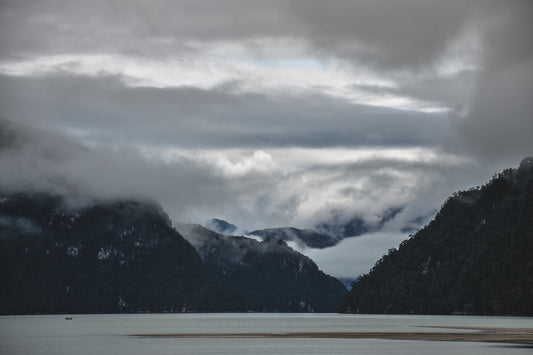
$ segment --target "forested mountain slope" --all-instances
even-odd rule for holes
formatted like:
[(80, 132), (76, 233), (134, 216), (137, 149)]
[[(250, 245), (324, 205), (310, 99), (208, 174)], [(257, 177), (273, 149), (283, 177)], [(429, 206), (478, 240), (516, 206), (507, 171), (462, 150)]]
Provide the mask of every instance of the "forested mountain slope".
[(533, 158), (525, 158), (518, 169), (508, 169), (497, 175), (486, 185), (457, 193), (446, 201), (433, 221), (411, 238), (403, 242), (398, 250), (390, 250), (389, 254), (380, 259), (369, 273), (361, 277), (340, 305), (341, 312), (439, 314), (466, 313), (492, 315), (533, 315)]
[(177, 225), (181, 234), (194, 246), (201, 256), (206, 269), (210, 276), (216, 281), (231, 288), (244, 298), (253, 311), (278, 312), (332, 312), (337, 311), (338, 305), (346, 293), (345, 287), (336, 279), (322, 272), (311, 259), (288, 247), (286, 243), (278, 239), (268, 239), (261, 242), (245, 237), (232, 237), (218, 234), (198, 225)]
[(205, 272), (199, 255), (187, 241), (171, 227), (169, 219), (159, 206), (151, 203), (128, 200), (98, 203), (76, 208), (67, 206), (62, 198), (47, 194), (20, 193), (16, 194), (0, 194), (0, 314), (59, 313), (113, 313), (118, 312), (243, 311), (249, 308), (238, 295), (230, 289), (210, 280)]

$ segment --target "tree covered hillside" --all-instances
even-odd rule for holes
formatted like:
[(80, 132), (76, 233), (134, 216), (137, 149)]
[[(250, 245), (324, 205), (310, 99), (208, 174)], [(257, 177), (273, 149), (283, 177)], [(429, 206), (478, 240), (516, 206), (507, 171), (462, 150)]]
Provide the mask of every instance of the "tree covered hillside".
[(487, 185), (457, 193), (448, 199), (432, 222), (409, 239), (403, 242), (398, 250), (393, 249), (378, 261), (369, 273), (361, 277), (343, 301), (340, 308), (341, 312), (384, 313), (447, 314), (459, 313), (493, 315), (533, 315), (533, 158), (525, 158), (518, 169), (508, 169), (497, 175)]
[(129, 200), (97, 203), (74, 209), (66, 205), (62, 198), (48, 194), (20, 193), (15, 194), (0, 194), (0, 314), (63, 313), (168, 312), (193, 311), (242, 311), (249, 308), (234, 291), (211, 280), (205, 272), (199, 256), (192, 246), (177, 232), (172, 228), (168, 217), (157, 204)]
[(201, 257), (209, 276), (219, 283), (236, 291), (251, 306), (250, 310), (261, 312), (333, 312), (337, 310), (339, 303), (346, 293), (346, 289), (338, 280), (322, 272), (311, 259), (288, 247), (286, 243), (278, 239), (267, 239), (261, 242), (245, 237), (233, 237), (221, 235), (206, 229), (198, 225), (183, 224), (177, 226), (178, 231), (195, 247)]

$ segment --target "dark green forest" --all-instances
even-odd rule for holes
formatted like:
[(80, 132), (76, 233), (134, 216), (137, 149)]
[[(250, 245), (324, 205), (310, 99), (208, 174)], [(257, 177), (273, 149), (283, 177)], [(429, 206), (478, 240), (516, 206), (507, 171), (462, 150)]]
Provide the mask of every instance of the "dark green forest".
[(173, 228), (167, 214), (155, 203), (131, 200), (98, 201), (82, 207), (69, 206), (63, 197), (39, 193), (0, 194), (0, 314), (156, 312), (233, 312), (237, 311), (282, 312), (334, 312), (346, 292), (344, 286), (334, 278), (321, 272), (312, 260), (291, 249), (281, 240), (271, 239), (260, 242), (248, 238), (223, 236), (198, 226), (191, 226), (197, 242), (201, 241), (198, 251)]
[(232, 290), (211, 280), (205, 271), (199, 256), (191, 245), (171, 227), (170, 220), (157, 204), (132, 201), (119, 201), (93, 204), (77, 209), (71, 209), (60, 197), (44, 194), (20, 194), (1, 195), (0, 212), (0, 314), (67, 313), (165, 312), (194, 311), (243, 311), (249, 309), (243, 299)]
[(292, 249), (283, 240), (272, 238), (260, 242), (246, 237), (231, 237), (218, 234), (198, 225), (183, 225), (177, 227), (181, 234), (191, 242), (202, 258), (206, 271), (217, 282), (234, 290), (245, 299), (250, 306), (250, 310), (261, 312), (336, 312), (339, 303), (347, 292), (344, 286), (336, 279), (322, 272), (311, 259)]
[(508, 169), (494, 176), (490, 182), (483, 186), (456, 193), (446, 201), (432, 222), (400, 245), (398, 250), (392, 249), (376, 263), (369, 273), (360, 277), (341, 304), (340, 311), (349, 313), (450, 314), (507, 315), (533, 316), (533, 158), (525, 158), (518, 169)]

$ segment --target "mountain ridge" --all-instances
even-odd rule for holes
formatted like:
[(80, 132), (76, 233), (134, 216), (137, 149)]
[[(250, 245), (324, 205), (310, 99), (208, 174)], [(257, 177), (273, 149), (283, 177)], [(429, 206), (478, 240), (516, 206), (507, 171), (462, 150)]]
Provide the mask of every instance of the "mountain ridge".
[(191, 311), (246, 311), (247, 305), (234, 291), (209, 279), (203, 268), (200, 257), (189, 243), (171, 227), (169, 218), (158, 205), (139, 201), (127, 200), (93, 203), (75, 210), (67, 206), (61, 197), (45, 194), (3, 193), (0, 202), (0, 278), (3, 290), (0, 296), (0, 314), (65, 313), (168, 312)]
[(251, 305), (253, 311), (268, 312), (333, 312), (337, 310), (337, 305), (345, 294), (346, 290), (340, 282), (332, 277), (323, 273), (311, 259), (292, 249), (282, 240), (271, 238), (260, 241), (240, 236), (227, 236), (216, 233), (199, 225), (183, 224), (175, 226), (178, 230), (196, 249), (200, 255), (209, 274), (214, 280), (235, 290)]
[(286, 242), (294, 242), (301, 248), (306, 247), (323, 249), (337, 244), (338, 240), (328, 235), (324, 234), (308, 229), (300, 229), (292, 227), (283, 227), (279, 228), (269, 228), (260, 230), (256, 230), (249, 233), (250, 235), (259, 236), (264, 240), (273, 238), (282, 240)]
[(412, 237), (401, 244), (399, 250), (392, 249), (378, 261), (368, 274), (361, 276), (341, 304), (340, 311), (350, 313), (474, 314), (491, 315), (533, 315), (533, 262), (530, 257), (533, 246), (533, 226), (530, 219), (533, 214), (533, 158), (525, 158), (517, 169), (507, 169), (496, 175), (484, 186), (456, 193), (446, 201), (434, 219)]

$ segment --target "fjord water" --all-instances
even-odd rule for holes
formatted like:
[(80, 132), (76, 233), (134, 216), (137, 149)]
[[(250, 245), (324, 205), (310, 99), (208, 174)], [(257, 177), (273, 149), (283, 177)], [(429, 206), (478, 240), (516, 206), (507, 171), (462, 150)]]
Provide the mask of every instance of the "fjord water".
[(140, 337), (134, 335), (143, 334), (209, 333), (274, 333), (297, 332), (438, 332), (443, 330), (430, 327), (484, 327), (533, 328), (533, 318), (508, 317), (378, 315), (302, 314), (228, 314), (127, 314), (105, 315), (74, 315), (72, 320), (66, 320), (63, 315), (7, 316), (0, 317), (0, 354), (182, 354), (402, 354), (484, 354), (531, 354), (531, 348), (507, 344), (464, 342), (372, 339), (318, 339), (254, 338), (241, 337), (229, 338), (170, 338)]

